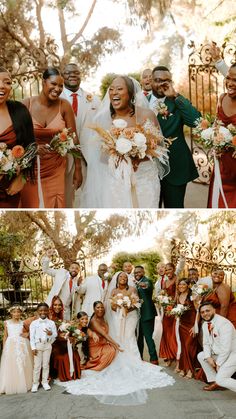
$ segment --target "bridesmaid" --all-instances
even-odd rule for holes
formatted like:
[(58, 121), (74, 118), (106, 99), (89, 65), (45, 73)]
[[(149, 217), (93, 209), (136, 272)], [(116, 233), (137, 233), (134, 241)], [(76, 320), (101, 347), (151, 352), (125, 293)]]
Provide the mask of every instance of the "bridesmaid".
[(92, 316), (89, 324), (89, 328), (99, 337), (99, 340), (95, 342), (94, 339), (90, 338), (88, 339), (89, 353), (89, 360), (85, 366), (86, 369), (90, 369), (100, 371), (107, 367), (112, 362), (116, 355), (116, 350), (121, 350), (119, 345), (113, 340), (109, 334), (109, 328), (107, 323), (104, 318), (105, 312), (104, 306), (102, 302), (96, 301), (93, 306), (94, 312)]
[[(67, 100), (59, 98), (63, 88), (63, 78), (57, 69), (53, 68), (48, 68), (43, 74), (42, 90), (40, 94), (31, 98), (27, 98), (24, 102), (32, 116), (36, 140), (39, 146), (40, 166), (40, 175), (42, 188), (43, 202), (39, 201), (38, 184), (27, 184), (22, 191), (21, 207), (26, 208), (38, 208), (39, 206), (47, 208), (65, 208), (65, 180), (66, 158), (59, 155), (57, 152), (49, 151), (47, 147), (54, 135), (61, 132), (65, 128), (70, 128), (72, 132), (76, 133), (75, 117), (71, 106)], [(82, 182), (81, 163), (79, 159), (75, 159), (74, 188), (78, 189)]]
[(190, 285), (190, 280), (185, 278), (180, 280), (178, 284), (177, 300), (177, 304), (182, 304), (189, 307), (189, 310), (182, 315), (180, 319), (180, 323), (179, 332), (181, 344), (181, 352), (179, 361), (177, 363), (176, 372), (179, 372), (179, 375), (188, 379), (192, 379), (195, 369), (196, 358), (197, 352), (197, 338), (193, 334), (193, 329), (195, 321), (196, 315), (196, 311), (193, 303), (190, 299), (191, 294)]
[(236, 303), (234, 295), (231, 290), (229, 285), (224, 283), (224, 271), (218, 268), (216, 268), (212, 271), (213, 291), (205, 297), (203, 297), (202, 302), (208, 301), (210, 300), (214, 305), (216, 309), (216, 313), (226, 318), (232, 322), (236, 329)]
[[(57, 378), (61, 381), (68, 381), (80, 378), (81, 374), (80, 361), (79, 353), (75, 350), (73, 350), (73, 357), (74, 371), (71, 375), (70, 370), (70, 365), (67, 347), (67, 340), (63, 336), (62, 332), (58, 331), (58, 335), (52, 346), (52, 350), (50, 362), (50, 378)], [(54, 296), (50, 308), (50, 313), (49, 318), (56, 323), (58, 329), (63, 320), (63, 315), (64, 309), (62, 301), (59, 296)]]
[[(172, 361), (176, 359), (177, 349), (177, 344), (175, 334), (175, 317), (164, 314), (163, 321), (163, 332), (160, 345), (160, 351), (159, 356), (165, 360), (166, 367), (170, 365)], [(171, 297), (174, 300), (176, 296), (176, 287), (177, 277), (175, 273), (175, 266), (171, 263), (166, 263), (166, 275), (168, 279), (165, 281), (163, 290), (165, 291), (167, 295)]]
[[(229, 69), (226, 77), (226, 81), (225, 85), (227, 92), (222, 95), (219, 100), (217, 112), (217, 116), (220, 121), (222, 121), (223, 125), (227, 127), (230, 123), (236, 126), (236, 63), (234, 63)], [(220, 158), (219, 163), (223, 189), (227, 204), (229, 208), (236, 208), (236, 159), (233, 155), (233, 149), (225, 151)], [(211, 208), (212, 206), (212, 200), (214, 180), (214, 173), (213, 173), (210, 184), (208, 202), (208, 207)], [(221, 194), (218, 203), (219, 208), (225, 208), (225, 207)]]
[[(30, 143), (35, 142), (32, 121), (30, 114), (24, 105), (17, 101), (9, 100), (9, 97), (11, 93), (12, 85), (12, 80), (10, 74), (4, 67), (0, 67), (0, 143), (5, 143), (11, 150), (15, 145), (20, 145), (26, 148)], [(20, 197), (20, 192), (24, 185), (21, 173), (13, 178), (13, 180), (9, 180), (8, 177), (0, 174), (0, 208), (18, 208)]]

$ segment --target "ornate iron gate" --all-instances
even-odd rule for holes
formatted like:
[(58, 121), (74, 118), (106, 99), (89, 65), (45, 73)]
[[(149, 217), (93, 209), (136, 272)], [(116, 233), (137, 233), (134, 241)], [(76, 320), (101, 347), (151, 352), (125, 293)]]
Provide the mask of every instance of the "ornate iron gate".
[(49, 41), (47, 44), (45, 49), (39, 48), (26, 51), (19, 47), (10, 50), (6, 50), (5, 53), (0, 54), (0, 66), (6, 67), (11, 74), (13, 79), (13, 99), (20, 100), (30, 96), (37, 95), (40, 91), (41, 86), (42, 74), (46, 68), (51, 67), (60, 68), (61, 64), (60, 59), (57, 53), (58, 48), (54, 43)]
[[(24, 306), (27, 314), (28, 314), (34, 310), (38, 303), (45, 300), (52, 286), (52, 277), (43, 273), (41, 264), (42, 254), (39, 258), (26, 256), (21, 261), (19, 271), (9, 272), (0, 275), (0, 317), (4, 318), (6, 316), (7, 308), (12, 304), (12, 300), (16, 301)], [(84, 253), (80, 251), (77, 256), (77, 260), (80, 264), (83, 278), (86, 276), (86, 266)], [(63, 262), (59, 257), (53, 257), (53, 268), (59, 268), (64, 267)], [(16, 282), (17, 276), (21, 281), (22, 285), (19, 287), (14, 287), (13, 283)]]
[(198, 269), (200, 277), (204, 277), (210, 274), (213, 267), (217, 266), (225, 271), (225, 275), (226, 281), (231, 287), (236, 292), (236, 253), (231, 245), (227, 247), (221, 246), (213, 248), (207, 247), (205, 243), (190, 243), (186, 241), (181, 242), (181, 240), (173, 239), (171, 243), (171, 258), (172, 262), (176, 264), (181, 254), (185, 257), (186, 262), (183, 274), (185, 276), (187, 276), (187, 272), (189, 268), (194, 267)]
[[(216, 114), (216, 109), (219, 95), (224, 91), (224, 79), (212, 63), (209, 51), (210, 44), (201, 45), (197, 48), (193, 41), (189, 46), (192, 50), (189, 56), (188, 64), (189, 86), (189, 96), (192, 103), (203, 115), (207, 113), (213, 116)], [(212, 167), (211, 163), (209, 162), (208, 153), (203, 149), (194, 143), (192, 133), (191, 131), (191, 147), (194, 159), (199, 171), (199, 177), (198, 182), (205, 184), (209, 183)], [(221, 48), (222, 56), (228, 65), (229, 65), (236, 61), (236, 45), (224, 43)]]

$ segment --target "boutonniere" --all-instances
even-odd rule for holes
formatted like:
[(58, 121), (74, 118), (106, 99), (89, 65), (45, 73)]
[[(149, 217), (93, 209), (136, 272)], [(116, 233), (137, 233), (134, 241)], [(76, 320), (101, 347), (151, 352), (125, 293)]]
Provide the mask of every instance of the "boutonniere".
[(152, 109), (156, 115), (156, 116), (159, 115), (162, 117), (160, 118), (167, 120), (167, 118), (173, 115), (171, 112), (170, 113), (167, 106), (164, 102), (156, 101), (153, 105), (153, 109)]
[(87, 94), (86, 97), (87, 102), (92, 102), (93, 98), (94, 97), (90, 94)]

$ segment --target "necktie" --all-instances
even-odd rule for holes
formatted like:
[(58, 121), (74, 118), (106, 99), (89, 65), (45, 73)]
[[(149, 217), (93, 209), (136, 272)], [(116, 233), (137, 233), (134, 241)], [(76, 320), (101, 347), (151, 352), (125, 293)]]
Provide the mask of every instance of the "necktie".
[(104, 290), (105, 286), (105, 280), (102, 278), (101, 277), (102, 283), (102, 287)]
[(163, 291), (164, 287), (164, 283), (165, 283), (164, 279), (164, 275), (162, 275), (161, 278), (161, 288)]
[(73, 99), (72, 104), (72, 108), (74, 112), (75, 116), (77, 116), (78, 110), (78, 97), (77, 99), (78, 94), (76, 93), (72, 93), (71, 96)]
[(208, 322), (208, 330), (209, 334), (211, 334), (212, 326), (212, 322)]
[(73, 280), (71, 276), (70, 278), (69, 281), (69, 285), (70, 293), (72, 290), (73, 284)]
[(148, 96), (149, 94), (149, 92), (145, 91), (143, 92), (145, 96)]

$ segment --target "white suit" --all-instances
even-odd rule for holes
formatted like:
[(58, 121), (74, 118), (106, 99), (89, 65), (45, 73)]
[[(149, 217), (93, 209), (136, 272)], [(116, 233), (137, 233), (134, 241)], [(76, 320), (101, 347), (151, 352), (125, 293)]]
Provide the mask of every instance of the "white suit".
[[(78, 106), (78, 110), (77, 117), (75, 114), (77, 134), (80, 141), (80, 134), (82, 129), (85, 124), (92, 120), (96, 111), (100, 104), (99, 98), (93, 95), (92, 95), (80, 88), (75, 92), (71, 91), (64, 86), (62, 93), (60, 97), (66, 99), (72, 106), (73, 97), (71, 96), (73, 93), (77, 93)], [(74, 159), (72, 155), (67, 155), (67, 164), (65, 184), (66, 196), (66, 207), (69, 208), (73, 207), (74, 196), (73, 186), (74, 163)], [(86, 173), (86, 167), (84, 163), (82, 163), (82, 167), (83, 181), (85, 181)], [(83, 144), (80, 142), (82, 152), (85, 158), (86, 154), (86, 144)], [(79, 195), (80, 191), (78, 190), (75, 195)], [(75, 203), (75, 207), (78, 207), (78, 202)]]
[(101, 278), (97, 275), (96, 275), (85, 278), (85, 280), (78, 288), (78, 290), (79, 294), (85, 294), (85, 295), (82, 306), (82, 311), (85, 311), (88, 315), (90, 318), (93, 313), (93, 303), (96, 301), (100, 301), (104, 302), (106, 296), (108, 284), (106, 280), (104, 290), (102, 287), (102, 282)]
[(42, 258), (42, 268), (43, 272), (54, 277), (53, 284), (51, 289), (47, 297), (46, 302), (50, 307), (52, 299), (57, 294), (61, 299), (63, 303), (64, 307), (64, 320), (70, 320), (71, 316), (70, 312), (70, 308), (72, 301), (74, 304), (74, 308), (75, 312), (79, 312), (80, 306), (79, 308), (80, 302), (78, 295), (73, 302), (75, 293), (78, 289), (77, 283), (78, 279), (77, 276), (73, 278), (72, 290), (70, 291), (69, 283), (70, 275), (69, 271), (63, 268), (57, 269), (49, 268), (50, 259), (46, 256)]
[[(215, 314), (213, 319), (211, 321), (212, 324), (210, 333), (208, 330), (208, 323), (204, 322), (202, 327), (203, 333), (203, 352), (198, 353), (198, 359), (202, 366), (207, 377), (208, 382), (215, 382), (221, 386), (236, 392), (236, 380), (230, 377), (236, 372), (236, 331), (232, 323), (227, 319), (222, 316)], [(215, 361), (219, 368), (217, 372), (210, 366), (206, 360), (208, 357), (212, 357)]]

